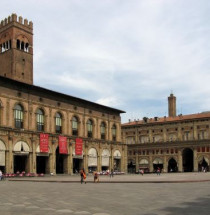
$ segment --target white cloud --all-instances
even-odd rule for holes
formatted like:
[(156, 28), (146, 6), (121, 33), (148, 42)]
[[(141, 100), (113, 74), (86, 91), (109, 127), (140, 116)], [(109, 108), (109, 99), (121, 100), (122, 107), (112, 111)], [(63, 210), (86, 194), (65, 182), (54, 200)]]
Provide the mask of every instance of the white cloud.
[(108, 0), (104, 1), (92, 0), (63, 0), (59, 1), (41, 0), (35, 1), (29, 0), (26, 5), (24, 1), (16, 0), (3, 1), (0, 10), (2, 20), (13, 12), (33, 21), (34, 25), (34, 76), (35, 84), (47, 87), (83, 98), (124, 110), (128, 113), (122, 117), (125, 122), (130, 118), (140, 118), (146, 115), (154, 116), (167, 115), (167, 97), (172, 89), (177, 98), (177, 108), (186, 113), (199, 112), (210, 108), (209, 94), (210, 90), (209, 79), (210, 38), (209, 16), (210, 2), (203, 0), (169, 0), (133, 0), (129, 1), (123, 0)]

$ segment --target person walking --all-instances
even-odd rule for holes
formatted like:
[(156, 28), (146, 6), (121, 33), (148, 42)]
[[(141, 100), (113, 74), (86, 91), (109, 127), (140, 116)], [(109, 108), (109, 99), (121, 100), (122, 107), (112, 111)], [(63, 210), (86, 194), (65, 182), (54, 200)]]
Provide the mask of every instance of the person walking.
[(94, 172), (94, 183), (99, 182), (99, 176), (97, 172)]
[(81, 183), (82, 185), (84, 181), (86, 185), (86, 174), (84, 168), (80, 171), (81, 181)]
[(110, 178), (114, 176), (114, 172), (112, 168), (111, 170), (110, 174)]
[(160, 171), (161, 171), (159, 167), (157, 169), (157, 175), (161, 176), (160, 175)]

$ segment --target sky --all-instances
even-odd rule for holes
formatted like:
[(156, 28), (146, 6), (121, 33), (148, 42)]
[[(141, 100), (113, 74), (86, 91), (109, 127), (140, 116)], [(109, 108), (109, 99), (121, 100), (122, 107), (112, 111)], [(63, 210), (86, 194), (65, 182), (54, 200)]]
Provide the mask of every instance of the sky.
[(0, 13), (0, 21), (14, 13), (33, 22), (34, 32), (34, 85), (40, 86), (49, 89), (122, 110), (126, 111), (121, 117), (123, 123), (145, 117), (168, 116), (168, 96), (172, 93), (177, 97), (177, 114), (189, 114), (210, 111), (210, 20), (210, 0), (204, 0), (72, 0), (8, 0), (1, 2)]

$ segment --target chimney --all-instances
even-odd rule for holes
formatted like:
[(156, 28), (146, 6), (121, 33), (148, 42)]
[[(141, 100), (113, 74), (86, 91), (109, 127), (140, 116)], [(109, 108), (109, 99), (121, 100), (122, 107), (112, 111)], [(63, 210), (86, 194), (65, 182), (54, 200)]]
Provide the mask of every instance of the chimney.
[(168, 116), (171, 117), (176, 117), (176, 97), (171, 93), (169, 97), (168, 98)]

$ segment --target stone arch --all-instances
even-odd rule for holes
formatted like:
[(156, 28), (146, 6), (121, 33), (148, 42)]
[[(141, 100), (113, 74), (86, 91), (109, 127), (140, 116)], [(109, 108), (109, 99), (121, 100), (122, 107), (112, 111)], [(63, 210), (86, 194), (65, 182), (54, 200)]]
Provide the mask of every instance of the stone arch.
[(160, 170), (160, 172), (163, 168), (163, 159), (159, 158), (161, 157), (156, 157), (153, 161), (153, 168), (155, 172), (158, 170)]
[(177, 166), (178, 163), (176, 158), (172, 156), (168, 159), (168, 172), (177, 172), (178, 170), (178, 164)]
[(210, 165), (209, 161), (209, 157), (205, 155), (200, 155), (198, 158), (198, 169), (199, 171), (203, 171), (204, 172), (209, 171), (209, 165)]
[(14, 172), (30, 172), (30, 161), (29, 156), (30, 148), (27, 142), (20, 140), (14, 144), (13, 150), (14, 156)]
[(121, 153), (119, 149), (116, 149), (113, 154), (114, 160), (114, 171), (119, 172), (121, 171)]
[(116, 149), (114, 152), (113, 156), (115, 157), (113, 158), (121, 158), (121, 154), (120, 150)]
[(139, 165), (149, 165), (149, 162), (147, 158), (142, 158), (139, 163)]
[(104, 148), (101, 155), (102, 157), (102, 161), (101, 165), (102, 167), (102, 171), (108, 170), (109, 166), (110, 155), (110, 151), (109, 150), (105, 148), (105, 150)]
[(88, 152), (88, 171), (91, 172), (96, 171), (97, 169), (98, 164), (98, 160), (97, 157), (98, 159), (98, 154), (96, 148), (93, 147), (89, 149)]
[(30, 150), (31, 152), (30, 147), (27, 142), (23, 141), (19, 141), (15, 143), (13, 149), (14, 153), (22, 153), (29, 154)]
[(5, 171), (6, 157), (5, 156), (6, 146), (4, 142), (0, 139), (0, 168), (4, 173)]
[(188, 147), (189, 148), (184, 148), (182, 151), (183, 167), (183, 171), (186, 172), (192, 172), (194, 168), (194, 156), (192, 148)]

